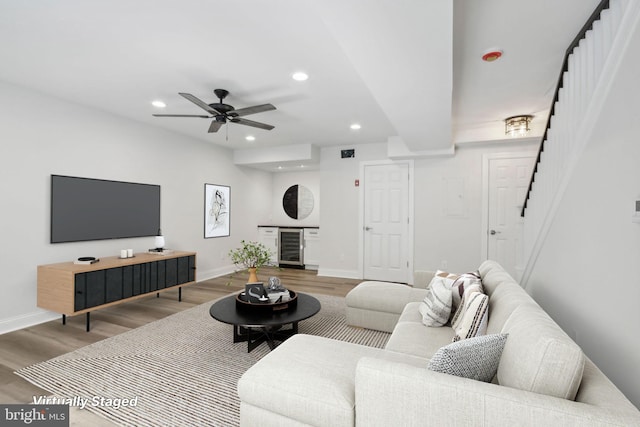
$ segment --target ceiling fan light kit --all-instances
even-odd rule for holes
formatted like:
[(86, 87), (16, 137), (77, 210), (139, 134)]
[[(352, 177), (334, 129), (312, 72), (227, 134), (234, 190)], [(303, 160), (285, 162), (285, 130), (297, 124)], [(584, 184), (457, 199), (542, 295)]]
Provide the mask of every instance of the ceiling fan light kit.
[(178, 93), (183, 97), (196, 105), (206, 111), (210, 115), (190, 115), (168, 114), (153, 114), (154, 117), (192, 117), (213, 119), (208, 130), (210, 134), (218, 131), (222, 125), (229, 122), (258, 128), (266, 130), (272, 130), (275, 126), (242, 118), (242, 116), (273, 110), (277, 108), (271, 104), (264, 104), (238, 109), (236, 109), (232, 106), (223, 102), (229, 93), (226, 89), (215, 89), (214, 92), (220, 102), (208, 104), (191, 94), (187, 93)]

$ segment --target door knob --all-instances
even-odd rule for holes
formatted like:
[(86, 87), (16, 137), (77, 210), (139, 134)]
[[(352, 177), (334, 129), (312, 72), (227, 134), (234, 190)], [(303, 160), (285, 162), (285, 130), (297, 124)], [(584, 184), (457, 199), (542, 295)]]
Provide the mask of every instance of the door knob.
[(372, 230), (372, 227), (366, 226), (364, 227), (365, 231), (369, 231)]
[(489, 233), (492, 235), (499, 234), (502, 232), (498, 231), (492, 229)]

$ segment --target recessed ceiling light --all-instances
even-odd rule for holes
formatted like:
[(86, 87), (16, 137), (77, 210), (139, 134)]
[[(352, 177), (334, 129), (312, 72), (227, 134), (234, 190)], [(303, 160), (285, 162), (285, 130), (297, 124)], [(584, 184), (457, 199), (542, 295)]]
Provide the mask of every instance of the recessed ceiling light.
[(255, 141), (255, 137), (251, 135), (249, 135), (244, 138), (248, 141)]
[(157, 108), (165, 108), (166, 106), (166, 105), (163, 101), (157, 100), (156, 100), (152, 102), (152, 105)]
[(278, 166), (277, 169), (280, 170), (284, 168), (282, 166)]
[(354, 123), (350, 125), (350, 129), (354, 130), (358, 130), (361, 129), (361, 125), (357, 123)]
[(309, 77), (306, 73), (302, 72), (295, 72), (292, 76), (293, 79), (297, 81), (306, 81)]

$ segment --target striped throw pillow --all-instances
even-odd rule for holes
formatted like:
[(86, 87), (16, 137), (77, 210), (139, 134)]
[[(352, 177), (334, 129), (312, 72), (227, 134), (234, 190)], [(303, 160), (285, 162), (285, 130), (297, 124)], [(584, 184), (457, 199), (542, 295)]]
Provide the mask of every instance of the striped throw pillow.
[(419, 311), (422, 316), (422, 323), (430, 327), (438, 327), (442, 326), (448, 322), (452, 308), (451, 303), (452, 295), (450, 287), (446, 283), (444, 279), (435, 278), (431, 283), (426, 296), (419, 306)]
[(471, 291), (464, 294), (461, 306), (463, 310), (461, 314), (456, 312), (457, 317), (454, 316), (452, 326), (455, 332), (453, 342), (454, 342), (486, 334), (488, 320), (489, 298), (487, 295), (480, 292)]
[(474, 271), (459, 275), (451, 285), (453, 296), (453, 308), (456, 309), (461, 305), (461, 300), (466, 290), (473, 289), (476, 291), (484, 293), (484, 292), (479, 271)]

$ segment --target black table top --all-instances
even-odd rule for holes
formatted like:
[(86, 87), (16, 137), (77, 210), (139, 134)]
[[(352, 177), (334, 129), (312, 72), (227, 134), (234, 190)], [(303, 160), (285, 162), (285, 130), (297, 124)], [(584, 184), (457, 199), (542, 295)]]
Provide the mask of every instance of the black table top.
[(236, 294), (224, 298), (214, 303), (209, 310), (211, 316), (215, 319), (222, 322), (235, 325), (260, 327), (271, 326), (279, 326), (304, 320), (318, 313), (321, 307), (320, 302), (312, 296), (301, 293), (297, 293), (297, 307), (291, 310), (283, 310), (266, 315), (261, 313), (252, 313), (245, 310), (236, 310)]

